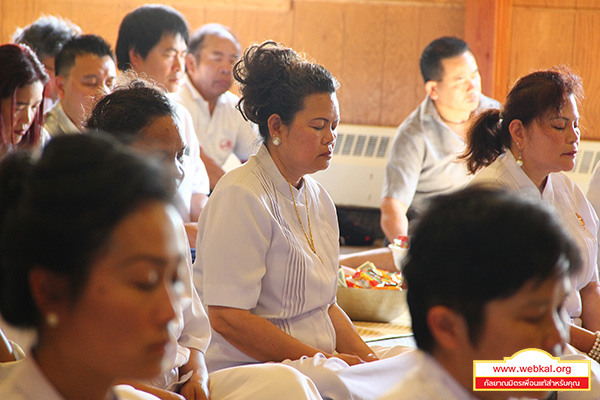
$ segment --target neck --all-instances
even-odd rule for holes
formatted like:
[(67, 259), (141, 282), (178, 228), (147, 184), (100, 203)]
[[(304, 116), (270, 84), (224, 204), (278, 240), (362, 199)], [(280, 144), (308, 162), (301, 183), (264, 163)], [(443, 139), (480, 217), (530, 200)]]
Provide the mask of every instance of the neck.
[[(527, 176), (535, 185), (538, 189), (542, 194), (547, 181), (548, 173), (539, 172), (532, 168), (527, 161), (522, 158), (523, 164), (521, 168)], [(520, 150), (513, 144), (511, 147), (511, 151), (515, 159), (518, 160), (520, 154)]]
[(276, 146), (266, 145), (267, 149), (279, 171), (287, 182), (289, 182), (293, 187), (299, 188), (302, 180), (303, 174), (298, 173), (293, 171), (293, 169), (289, 168), (283, 160), (283, 157), (280, 157), (279, 153), (276, 148)]
[[(446, 372), (452, 376), (457, 383), (464, 387), (467, 391), (471, 393), (473, 389), (473, 372), (472, 367), (473, 363), (472, 360), (463, 360), (460, 355), (454, 355), (439, 351), (434, 351), (432, 355), (439, 363)], [(461, 366), (468, 366), (468, 368), (461, 368)]]
[(88, 366), (93, 363), (93, 360), (84, 360), (82, 364), (82, 357), (87, 356), (82, 354), (74, 355), (67, 350), (68, 345), (45, 345), (42, 340), (39, 346), (33, 350), (33, 355), (43, 373), (65, 400), (105, 400), (113, 382), (113, 378), (100, 375), (97, 370), (91, 370)]
[(438, 105), (434, 100), (434, 104), (439, 115), (441, 120), (454, 132), (459, 136), (464, 139), (466, 136), (467, 129), (470, 116), (471, 112), (462, 112), (450, 109), (439, 104)]

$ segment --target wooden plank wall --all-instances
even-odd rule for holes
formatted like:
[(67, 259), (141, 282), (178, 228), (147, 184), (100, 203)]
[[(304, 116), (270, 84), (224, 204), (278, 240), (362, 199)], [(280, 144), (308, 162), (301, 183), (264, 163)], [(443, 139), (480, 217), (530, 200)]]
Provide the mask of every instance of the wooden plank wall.
[(507, 89), (518, 77), (537, 69), (547, 68), (560, 64), (568, 65), (582, 76), (586, 96), (580, 111), (582, 118), (582, 136), (587, 139), (600, 139), (600, 12), (600, 1), (594, 0), (513, 0), (509, 70), (504, 86)]
[[(330, 69), (342, 83), (339, 95), (343, 123), (397, 126), (424, 97), (423, 83), (418, 67), (418, 58), (424, 46), (436, 37), (447, 35), (464, 36), (464, 0), (421, 0), (415, 1), (393, 0), (376, 1), (370, 0), (231, 0), (165, 0), (161, 2), (170, 5), (184, 13), (192, 30), (207, 22), (219, 22), (232, 27), (240, 38), (243, 46), (268, 39), (277, 40), (304, 52)], [(2, 42), (7, 42), (17, 27), (27, 25), (44, 13), (63, 16), (80, 25), (85, 33), (98, 33), (114, 45), (120, 21), (127, 12), (142, 4), (157, 1), (134, 0), (0, 0), (0, 33)]]

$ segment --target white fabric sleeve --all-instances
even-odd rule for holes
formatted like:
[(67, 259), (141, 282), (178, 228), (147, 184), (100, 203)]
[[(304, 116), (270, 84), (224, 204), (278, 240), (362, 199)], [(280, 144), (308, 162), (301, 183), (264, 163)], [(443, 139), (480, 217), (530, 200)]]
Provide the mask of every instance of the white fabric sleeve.
[(217, 305), (245, 309), (251, 309), (255, 307), (261, 292), (261, 280), (266, 271), (265, 258), (271, 242), (272, 228), (268, 211), (260, 201), (259, 197), (247, 188), (236, 185), (231, 185), (214, 192), (200, 219), (201, 223), (198, 235), (202, 235), (198, 257), (201, 257), (203, 272), (203, 301), (206, 306)]
[(233, 151), (238, 159), (243, 162), (247, 161), (251, 155), (255, 154), (258, 150), (259, 144), (259, 138), (258, 127), (253, 123), (246, 121), (242, 117), (239, 125), (236, 143)]

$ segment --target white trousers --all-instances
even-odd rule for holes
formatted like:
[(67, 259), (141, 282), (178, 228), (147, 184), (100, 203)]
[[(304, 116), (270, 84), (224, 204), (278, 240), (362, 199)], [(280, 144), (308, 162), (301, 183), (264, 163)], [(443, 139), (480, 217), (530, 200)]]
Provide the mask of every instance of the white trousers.
[(314, 383), (324, 399), (339, 400), (372, 400), (381, 396), (398, 383), (415, 364), (413, 353), (414, 348), (401, 346), (397, 346), (390, 348), (379, 348), (371, 346), (381, 360), (368, 363), (350, 366), (342, 360), (337, 358), (326, 358), (320, 353), (312, 357), (303, 357), (297, 361), (286, 360), (282, 364), (291, 366), (310, 378)]

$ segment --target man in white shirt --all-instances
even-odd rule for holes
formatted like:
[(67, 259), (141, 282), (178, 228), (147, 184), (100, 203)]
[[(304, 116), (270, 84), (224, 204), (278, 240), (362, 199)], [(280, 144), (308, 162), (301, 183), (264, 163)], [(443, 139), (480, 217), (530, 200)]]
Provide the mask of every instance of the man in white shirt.
[[(151, 79), (164, 89), (166, 93), (172, 93), (178, 90), (184, 74), (184, 62), (189, 36), (187, 24), (182, 14), (170, 7), (161, 5), (145, 5), (137, 8), (125, 16), (120, 26), (116, 47), (117, 64), (120, 71), (132, 70)], [(191, 118), (185, 107), (178, 105), (177, 110), (181, 131), (186, 148), (184, 167), (185, 175), (179, 189), (178, 207), (186, 226), (191, 244), (195, 246), (195, 224), (207, 200), (209, 191), (209, 183), (206, 169), (200, 158), (200, 147), (192, 125)]]
[[(569, 291), (569, 277), (581, 268), (576, 246), (562, 228), (553, 212), (539, 201), (522, 198), (508, 192), (480, 187), (471, 187), (461, 191), (436, 198), (422, 215), (411, 239), (411, 244), (403, 272), (407, 285), (407, 297), (415, 340), (420, 351), (420, 359), (412, 372), (381, 399), (431, 400), (504, 399), (511, 397), (547, 398), (548, 392), (473, 391), (473, 360), (501, 360), (527, 348), (537, 348), (556, 356), (561, 355), (568, 333), (568, 325), (561, 312), (564, 301)], [(598, 398), (597, 389), (592, 383), (592, 392), (579, 392), (580, 398)]]
[(232, 33), (224, 26), (215, 23), (205, 25), (196, 31), (191, 37), (186, 58), (186, 78), (174, 98), (181, 103), (190, 111), (201, 148), (201, 156), (209, 174), (211, 190), (224, 173), (223, 165), (232, 153), (243, 162), (256, 152), (257, 135), (252, 124), (245, 120), (236, 108), (239, 98), (228, 90), (233, 82), (232, 68), (240, 56), (240, 45)]
[(68, 133), (80, 133), (84, 128), (84, 124), (96, 98), (110, 92), (116, 79), (116, 68), (113, 53), (108, 43), (98, 35), (84, 35), (75, 37), (69, 41), (57, 55), (55, 61), (56, 72), (55, 83), (60, 101), (47, 115), (44, 126), (51, 136)]

